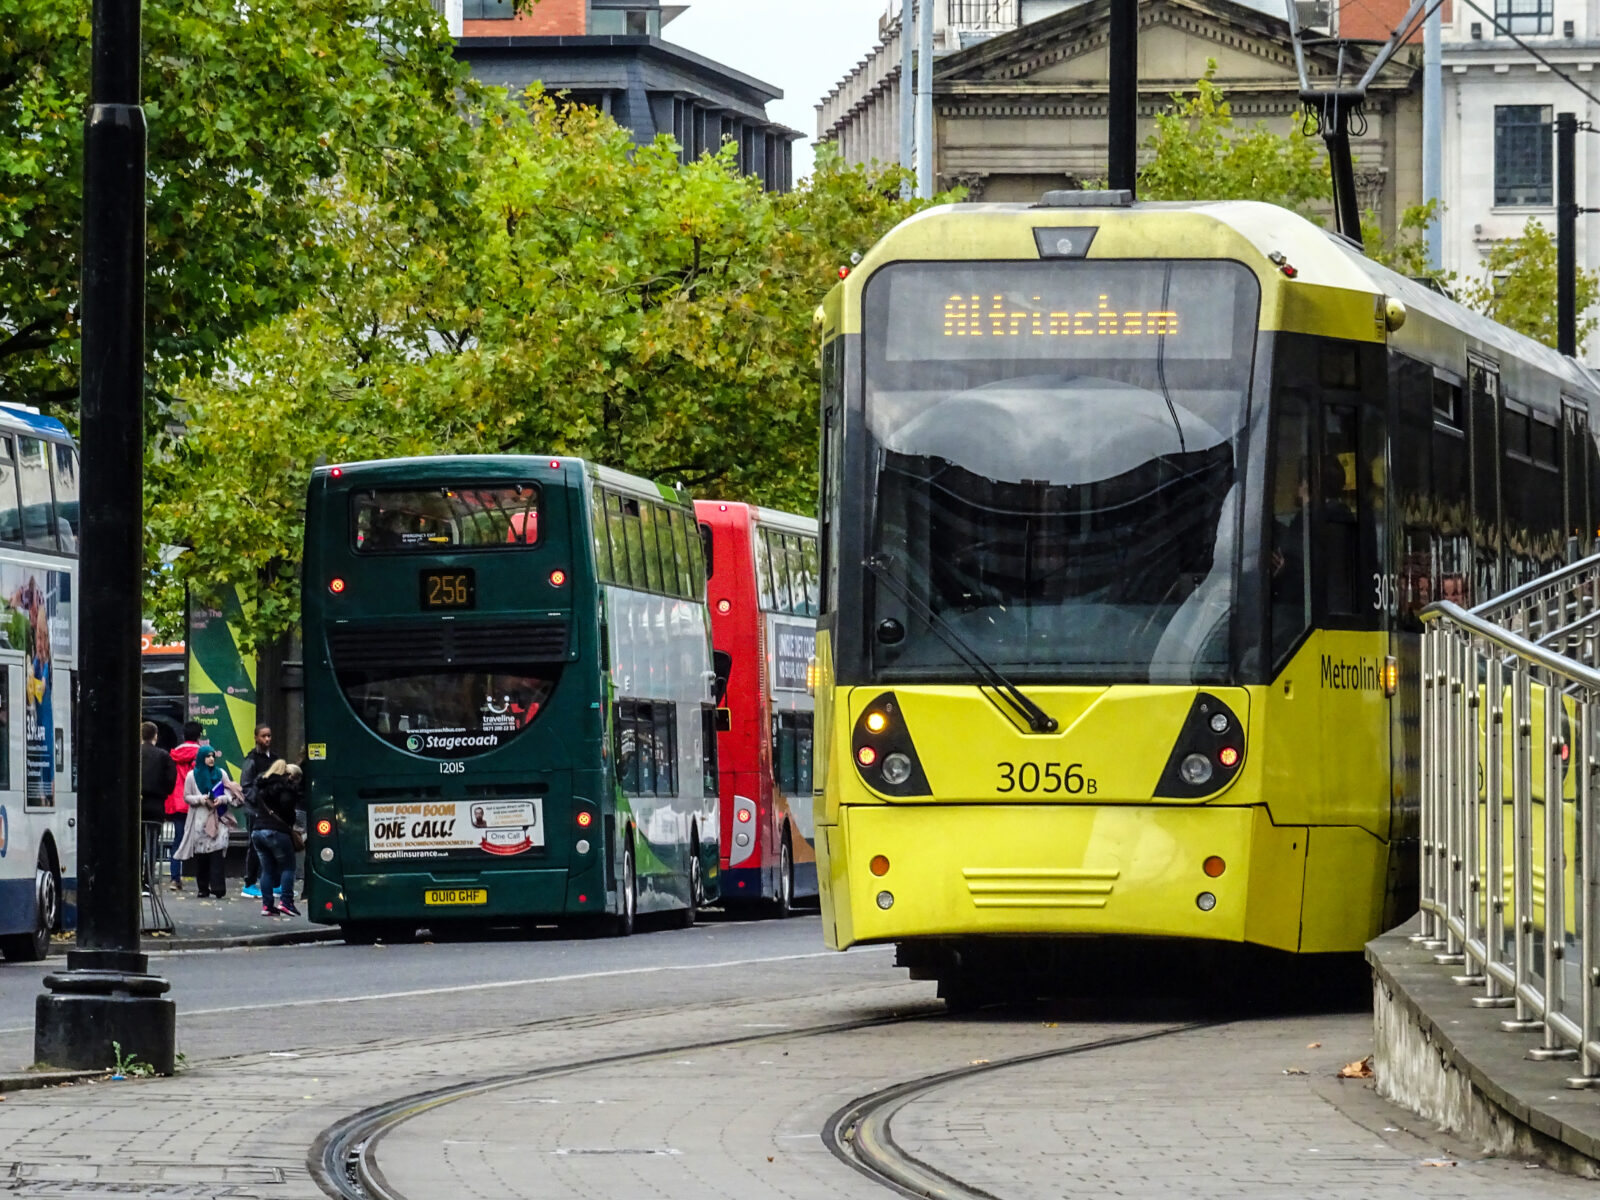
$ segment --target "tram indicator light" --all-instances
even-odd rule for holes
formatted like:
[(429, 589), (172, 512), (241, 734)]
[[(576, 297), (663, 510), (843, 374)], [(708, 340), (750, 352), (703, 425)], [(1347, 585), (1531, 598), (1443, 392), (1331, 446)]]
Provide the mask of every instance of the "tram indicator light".
[(877, 751), (871, 746), (861, 746), (857, 752), (857, 759), (860, 765), (864, 767), (870, 767), (877, 761)]
[(874, 711), (868, 714), (865, 724), (868, 730), (873, 733), (880, 733), (886, 728), (888, 721), (884, 713)]
[(887, 874), (891, 865), (885, 855), (876, 855), (870, 860), (869, 867), (871, 872), (874, 876), (881, 877)]
[(1385, 697), (1393, 697), (1398, 691), (1398, 666), (1397, 659), (1393, 656), (1386, 656), (1384, 664), (1384, 672), (1383, 676)]
[(1218, 759), (1221, 765), (1226, 768), (1232, 768), (1239, 762), (1239, 751), (1233, 747), (1223, 747), (1218, 754)]
[(1219, 877), (1225, 872), (1226, 866), (1225, 861), (1219, 856), (1214, 855), (1206, 858), (1203, 864), (1203, 871), (1208, 877), (1215, 878)]

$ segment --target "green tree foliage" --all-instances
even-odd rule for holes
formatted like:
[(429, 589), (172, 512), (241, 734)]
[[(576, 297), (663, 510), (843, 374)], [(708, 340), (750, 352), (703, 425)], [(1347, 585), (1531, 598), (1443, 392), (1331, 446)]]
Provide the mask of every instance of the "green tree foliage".
[[(1538, 220), (1529, 219), (1520, 237), (1497, 242), (1485, 257), (1483, 275), (1460, 288), (1459, 299), (1493, 319), (1554, 348), (1558, 342), (1556, 298), (1557, 292), (1557, 248), (1554, 236)], [(1599, 322), (1590, 312), (1600, 294), (1600, 276), (1579, 267), (1576, 282), (1576, 344), (1579, 355)]]
[(1314, 207), (1326, 205), (1331, 192), (1330, 176), (1323, 148), (1296, 125), (1286, 137), (1260, 123), (1244, 129), (1236, 123), (1223, 89), (1215, 83), (1216, 60), (1208, 60), (1206, 73), (1196, 81), (1194, 94), (1173, 93), (1173, 108), (1156, 116), (1156, 129), (1144, 145), (1149, 156), (1139, 175), (1139, 197), (1150, 200), (1245, 199), (1274, 203), (1308, 216)]
[[(250, 327), (294, 308), (336, 265), (343, 246), (321, 234), (336, 177), (360, 188), (415, 238), (455, 221), (454, 210), (467, 194), (465, 146), (456, 104), (468, 84), (442, 25), (423, 0), (172, 0), (144, 6), (144, 97), (149, 133), (147, 338), (153, 399), (181, 377), (210, 369), (227, 343)], [(89, 0), (0, 0), (0, 395), (72, 417), (77, 407), (83, 130), (89, 73)]]
[(1428, 228), (1443, 212), (1437, 201), (1429, 201), (1423, 204), (1410, 206), (1403, 210), (1394, 237), (1385, 237), (1376, 214), (1369, 209), (1362, 217), (1362, 237), (1367, 256), (1402, 275), (1419, 280), (1431, 279), (1445, 287), (1451, 281), (1446, 274), (1429, 267), (1425, 240)]
[(815, 496), (817, 360), (813, 312), (853, 250), (863, 250), (920, 205), (900, 200), (901, 172), (849, 167), (825, 150), (810, 181), (788, 196), (772, 196), (734, 169), (734, 149), (684, 165), (667, 139), (642, 148), (603, 114), (534, 94), (523, 104), (490, 104), (476, 123), (475, 192), (459, 226), (422, 240), (354, 190), (336, 197), (325, 230), (339, 241), (344, 270), (330, 275), (303, 307), (250, 333), (229, 348), (230, 368), (179, 389), (186, 434), (157, 446), (147, 477), (151, 543), (192, 546), (172, 568), (155, 572), (170, 620), (181, 585), (242, 584), (257, 600), (252, 638), (292, 628), (299, 610), (292, 575), (300, 556), (305, 482), (312, 464), (424, 453), (555, 453), (585, 456), (651, 477), (681, 481), (702, 495), (725, 495), (809, 512)]

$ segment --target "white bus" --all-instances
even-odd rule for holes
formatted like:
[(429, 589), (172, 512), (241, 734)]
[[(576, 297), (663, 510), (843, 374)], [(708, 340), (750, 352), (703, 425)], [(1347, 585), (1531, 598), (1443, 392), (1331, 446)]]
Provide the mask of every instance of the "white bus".
[(38, 961), (47, 953), (52, 933), (75, 925), (77, 881), (77, 693), (76, 592), (78, 576), (79, 466), (73, 441), (62, 423), (21, 408), (0, 405), (0, 954), (12, 961)]

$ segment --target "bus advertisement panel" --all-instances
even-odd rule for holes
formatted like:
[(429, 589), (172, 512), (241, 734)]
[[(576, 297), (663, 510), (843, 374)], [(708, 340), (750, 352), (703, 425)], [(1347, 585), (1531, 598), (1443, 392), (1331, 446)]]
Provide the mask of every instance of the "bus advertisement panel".
[(583, 920), (631, 933), (636, 912), (664, 911), (691, 922), (699, 904), (713, 895), (718, 865), (715, 787), (705, 787), (713, 705), (710, 637), (704, 602), (704, 564), (685, 495), (572, 459), (484, 456), (358, 463), (317, 469), (308, 497), (304, 608), (309, 776), (308, 895), (312, 920), (341, 925), (348, 940), (411, 936), (418, 927)]
[(812, 809), (813, 702), (810, 688), (820, 584), (815, 520), (735, 502), (697, 501), (696, 514), (712, 545), (712, 575), (708, 589), (715, 646), (731, 660), (723, 733), (718, 734), (725, 906), (761, 906), (776, 916), (787, 916), (795, 897), (817, 895)]

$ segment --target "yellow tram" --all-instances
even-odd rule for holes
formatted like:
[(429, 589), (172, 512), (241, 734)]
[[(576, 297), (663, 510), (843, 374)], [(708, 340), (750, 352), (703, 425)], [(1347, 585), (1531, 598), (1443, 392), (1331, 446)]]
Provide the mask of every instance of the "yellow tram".
[[(930, 210), (892, 230), (830, 294), (823, 309), (822, 524), (825, 590), (818, 635), (815, 839), (827, 945), (896, 942), (901, 962), (954, 997), (1016, 961), (1058, 961), (1063, 937), (1184, 939), (1307, 954), (1352, 951), (1416, 906), (1418, 610), (1437, 597), (1475, 604), (1560, 563), (1571, 535), (1595, 528), (1600, 471), (1592, 429), (1595, 382), (1572, 361), (1364, 258), (1358, 249), (1284, 209), (1252, 202), (1144, 204), (1119, 193), (1056, 192), (1039, 205), (957, 205)], [(1050, 955), (1026, 955), (1016, 939), (1050, 940)]]

